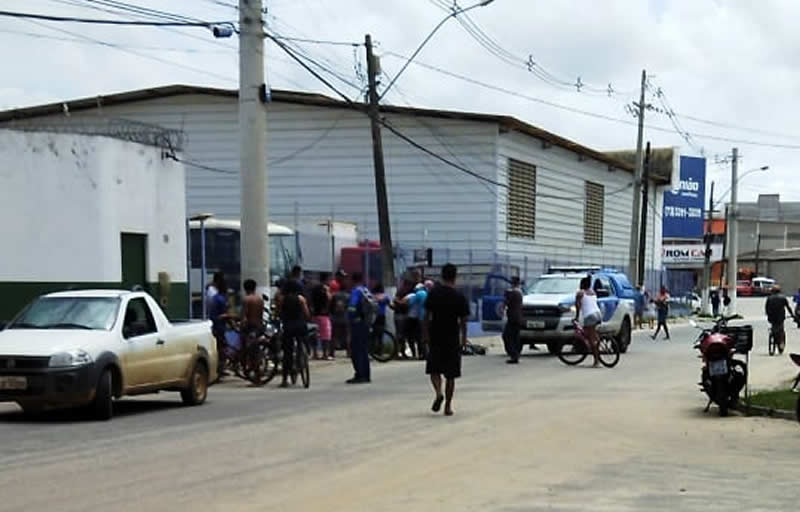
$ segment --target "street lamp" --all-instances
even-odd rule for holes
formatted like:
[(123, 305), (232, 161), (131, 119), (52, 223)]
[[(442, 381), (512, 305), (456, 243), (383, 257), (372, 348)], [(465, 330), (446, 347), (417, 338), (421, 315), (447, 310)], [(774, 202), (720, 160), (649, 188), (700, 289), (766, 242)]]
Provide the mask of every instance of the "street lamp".
[(423, 41), (410, 57), (400, 70), (395, 76), (380, 96), (379, 100), (386, 96), (390, 89), (420, 52), (423, 48), (433, 37), (440, 28), (449, 20), (478, 7), (484, 7), (492, 3), (495, 0), (484, 0), (465, 8), (461, 8), (454, 4), (451, 12), (437, 24), (427, 37)]
[[(203, 320), (207, 320), (207, 311), (206, 304), (207, 298), (205, 289), (206, 271), (206, 256), (205, 223), (207, 220), (213, 218), (215, 214), (209, 213), (201, 213), (190, 217), (189, 221), (200, 221), (201, 271), (201, 281), (200, 285), (202, 300), (202, 316)], [(189, 224), (188, 236), (190, 236), (191, 228)], [(191, 286), (189, 283), (190, 295), (191, 297)], [(190, 316), (191, 314), (191, 300), (190, 302)], [(189, 261), (191, 265), (191, 260), (189, 257)], [(187, 277), (187, 281), (189, 281), (188, 276)]]
[[(741, 176), (737, 177), (739, 182), (747, 176), (756, 172), (767, 171), (770, 167), (767, 165), (751, 169), (745, 172)], [(726, 191), (722, 193), (719, 199), (714, 204), (715, 207), (720, 204), (731, 190), (732, 186), (731, 184)]]
[[(731, 198), (728, 219), (729, 262), (728, 263), (728, 285), (730, 288), (730, 313), (736, 314), (737, 310), (737, 297), (736, 286), (738, 278), (738, 215), (737, 208), (738, 186), (739, 177), (737, 173), (738, 165), (738, 148), (733, 148), (732, 153), (731, 184), (729, 189), (731, 193)], [(742, 178), (755, 172), (768, 170), (769, 166), (765, 165), (757, 168), (751, 169), (742, 174)]]

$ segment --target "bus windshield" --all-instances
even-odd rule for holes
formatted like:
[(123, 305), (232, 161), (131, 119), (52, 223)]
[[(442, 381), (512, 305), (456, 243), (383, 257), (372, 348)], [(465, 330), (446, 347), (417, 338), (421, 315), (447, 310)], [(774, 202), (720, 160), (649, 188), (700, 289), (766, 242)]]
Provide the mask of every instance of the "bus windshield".
[[(219, 270), (231, 277), (238, 276), (240, 269), (240, 230), (225, 228), (205, 228), (205, 244), (206, 268), (210, 273)], [(270, 256), (270, 273), (273, 279), (286, 276), (297, 261), (297, 254), (294, 234), (269, 234)], [(191, 253), (192, 267), (199, 270), (202, 266), (202, 249), (200, 229), (193, 228), (191, 232)]]

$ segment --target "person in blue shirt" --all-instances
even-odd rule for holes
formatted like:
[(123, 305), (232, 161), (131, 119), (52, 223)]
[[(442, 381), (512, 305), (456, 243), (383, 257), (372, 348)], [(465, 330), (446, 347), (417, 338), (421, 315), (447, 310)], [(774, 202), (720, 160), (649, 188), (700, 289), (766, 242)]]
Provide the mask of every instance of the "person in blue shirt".
[(207, 298), (207, 304), (208, 316), (212, 324), (212, 333), (216, 341), (218, 358), (218, 376), (224, 376), (225, 356), (225, 335), (227, 320), (231, 317), (228, 313), (227, 286), (224, 277), (221, 273), (217, 273), (214, 277), (213, 285), (215, 290), (214, 294)]
[(799, 306), (800, 304), (800, 289), (798, 289), (798, 290), (793, 296), (793, 301), (797, 307), (798, 304)]
[(405, 327), (406, 340), (412, 352), (412, 357), (416, 357), (421, 360), (426, 359), (426, 351), (424, 345), (422, 333), (422, 323), (425, 317), (425, 302), (427, 298), (427, 291), (426, 286), (422, 283), (418, 283), (413, 291), (407, 295), (400, 301), (409, 305), (409, 311)]
[(371, 298), (371, 294), (363, 282), (362, 273), (354, 272), (351, 278), (353, 284), (348, 305), (348, 316), (350, 324), (351, 338), (351, 348), (350, 353), (354, 371), (354, 377), (346, 381), (349, 384), (359, 384), (371, 382), (369, 352), (369, 336), (370, 328), (365, 317), (366, 306), (365, 302)]

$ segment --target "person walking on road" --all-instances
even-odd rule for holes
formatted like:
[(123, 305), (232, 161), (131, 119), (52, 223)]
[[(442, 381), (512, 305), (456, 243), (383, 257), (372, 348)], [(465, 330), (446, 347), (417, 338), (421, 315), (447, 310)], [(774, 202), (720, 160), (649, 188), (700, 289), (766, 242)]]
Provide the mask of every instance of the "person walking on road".
[(655, 301), (657, 312), (657, 322), (656, 332), (652, 335), (652, 339), (655, 341), (662, 327), (666, 335), (666, 340), (669, 341), (670, 337), (667, 321), (669, 309), (669, 303), (670, 296), (666, 287), (662, 286), (659, 293), (656, 298)]
[(507, 364), (518, 364), (521, 350), (520, 332), (522, 321), (522, 292), (520, 286), (520, 278), (514, 275), (511, 279), (511, 287), (505, 291), (504, 300), (506, 315), (506, 323), (503, 334), (503, 338), (506, 352), (509, 357)]
[(642, 285), (638, 285), (634, 291), (634, 326), (641, 331), (645, 312), (645, 292)]
[(716, 290), (711, 291), (711, 296), (712, 314), (714, 318), (718, 317), (719, 315), (720, 304), (721, 300), (719, 294), (720, 293)]
[[(453, 415), (452, 402), (455, 389), (455, 380), (461, 376), (461, 350), (467, 343), (467, 324), (470, 313), (469, 305), (464, 295), (455, 288), (457, 269), (454, 265), (447, 263), (442, 269), (442, 281), (440, 285), (433, 288), (427, 298), (426, 305), (426, 314), (424, 326), (430, 349), (426, 364), (426, 372), (429, 376), (435, 393), (435, 398), (431, 410), (438, 413), (444, 400), (444, 415), (449, 416)], [(444, 396), (442, 392), (442, 376), (446, 379)]]
[(351, 292), (347, 310), (350, 323), (350, 353), (354, 371), (354, 377), (346, 381), (349, 384), (359, 384), (371, 382), (369, 351), (369, 335), (370, 327), (367, 312), (367, 302), (371, 300), (371, 294), (363, 282), (362, 273), (354, 272), (352, 276), (353, 287)]

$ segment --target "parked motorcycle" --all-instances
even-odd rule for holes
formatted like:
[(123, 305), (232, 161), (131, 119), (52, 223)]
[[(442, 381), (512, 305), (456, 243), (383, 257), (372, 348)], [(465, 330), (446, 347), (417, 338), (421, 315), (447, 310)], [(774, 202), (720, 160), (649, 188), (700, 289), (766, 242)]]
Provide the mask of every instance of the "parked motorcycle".
[[(792, 353), (790, 356), (791, 360), (798, 366), (800, 366), (800, 354)], [(800, 423), (800, 395), (798, 395), (798, 399), (796, 405), (796, 418)], [(798, 373), (797, 377), (796, 377), (792, 387), (793, 390), (797, 391), (797, 388), (800, 383), (800, 373)]]
[(735, 354), (747, 354), (752, 348), (752, 326), (746, 326), (728, 327), (727, 322), (740, 316), (718, 318), (711, 329), (702, 329), (695, 321), (690, 322), (693, 326), (702, 330), (693, 347), (699, 350), (702, 364), (700, 388), (710, 399), (704, 411), (708, 412), (712, 403), (717, 404), (720, 416), (727, 416), (729, 409), (737, 407), (740, 393), (746, 384), (748, 373), (748, 367), (746, 362), (735, 358)]

